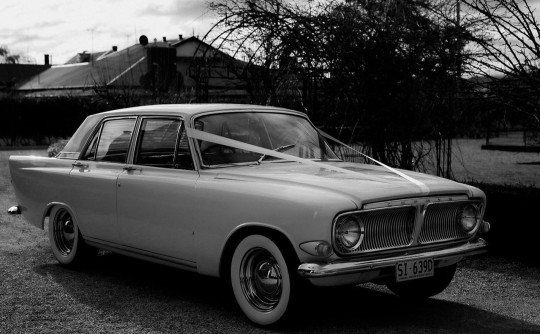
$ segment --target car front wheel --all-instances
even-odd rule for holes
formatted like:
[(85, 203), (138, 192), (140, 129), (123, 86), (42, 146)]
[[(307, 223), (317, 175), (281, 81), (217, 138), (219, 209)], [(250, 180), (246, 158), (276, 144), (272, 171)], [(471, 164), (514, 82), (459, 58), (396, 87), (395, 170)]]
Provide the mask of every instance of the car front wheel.
[(252, 235), (245, 238), (239, 243), (234, 252), (231, 263), (230, 277), (233, 293), (237, 302), (244, 313), (250, 320), (259, 325), (271, 325), (281, 320), (290, 308), (292, 289), (291, 275), (284, 256), (276, 244), (270, 239), (261, 235)]
[(435, 269), (434, 276), (410, 281), (389, 283), (387, 286), (392, 292), (402, 297), (414, 299), (428, 298), (442, 292), (449, 285), (453, 278), (456, 270), (457, 264)]
[(66, 208), (60, 207), (53, 208), (49, 217), (49, 239), (53, 254), (60, 264), (67, 266), (73, 266), (81, 264), (90, 256), (97, 253), (97, 249), (87, 245), (84, 241), (79, 230), (78, 226), (71, 213)]

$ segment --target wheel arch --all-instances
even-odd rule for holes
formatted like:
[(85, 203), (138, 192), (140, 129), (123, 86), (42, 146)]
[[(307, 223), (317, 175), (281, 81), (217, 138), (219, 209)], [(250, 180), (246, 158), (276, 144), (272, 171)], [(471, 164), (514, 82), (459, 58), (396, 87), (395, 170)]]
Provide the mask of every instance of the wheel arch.
[(247, 225), (238, 228), (229, 236), (221, 253), (219, 265), (219, 275), (223, 278), (228, 279), (230, 274), (226, 273), (229, 269), (233, 254), (238, 244), (247, 236), (256, 234), (265, 236), (274, 242), (281, 250), (286, 260), (290, 263), (299, 265), (299, 259), (292, 242), (288, 236), (283, 232), (275, 228), (263, 225)]
[(54, 208), (59, 207), (66, 208), (64, 209), (68, 210), (71, 215), (75, 220), (82, 235), (84, 235), (83, 230), (82, 230), (79, 222), (80, 222), (76, 213), (73, 209), (72, 207), (65, 203), (61, 202), (52, 202), (48, 204), (47, 204), (42, 217), (41, 224), (42, 224), (41, 228), (44, 229), (45, 218), (49, 217), (49, 224), (51, 219), (50, 215)]

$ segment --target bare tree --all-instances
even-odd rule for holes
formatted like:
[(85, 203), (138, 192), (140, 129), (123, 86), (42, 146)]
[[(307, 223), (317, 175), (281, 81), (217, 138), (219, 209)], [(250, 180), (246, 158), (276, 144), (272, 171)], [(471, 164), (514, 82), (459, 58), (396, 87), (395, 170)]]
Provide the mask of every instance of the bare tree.
[(538, 97), (540, 93), (540, 24), (535, 15), (535, 10), (527, 0), (462, 0), (470, 20), (483, 27), (477, 31), (471, 41), (470, 48), (479, 54), (470, 68), (473, 75), (484, 77), (490, 79), (479, 82), (484, 85), (482, 93), (492, 99), (496, 99), (499, 104), (504, 106), (509, 110), (518, 111), (522, 116), (523, 122), (540, 129), (540, 107)]
[(426, 155), (434, 148), (437, 152), (436, 170), (439, 175), (450, 176), (450, 144), (458, 122), (452, 101), (456, 94), (456, 79), (464, 62), (458, 59), (464, 57), (462, 33), (464, 29), (448, 18), (448, 13), (456, 8), (443, 1), (412, 0), (336, 1), (338, 0), (297, 2), (277, 0), (217, 0), (210, 3), (210, 8), (221, 18), (205, 38), (209, 43), (232, 56), (245, 60), (245, 65), (236, 68), (249, 84), (255, 102), (291, 107), (305, 110), (315, 122), (351, 142), (365, 143), (364, 150), (385, 163), (409, 169), (422, 169)]

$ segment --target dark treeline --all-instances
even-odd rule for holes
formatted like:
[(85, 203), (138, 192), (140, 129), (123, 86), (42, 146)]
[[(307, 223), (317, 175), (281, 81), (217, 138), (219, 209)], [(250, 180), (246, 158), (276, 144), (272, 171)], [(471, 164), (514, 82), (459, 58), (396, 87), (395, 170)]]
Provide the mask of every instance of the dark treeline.
[(58, 138), (71, 136), (85, 118), (89, 115), (110, 109), (105, 102), (92, 97), (74, 97), (68, 96), (33, 98), (11, 97), (0, 98), (0, 112), (2, 119), (0, 123), (0, 145), (9, 146), (32, 145), (47, 145)]

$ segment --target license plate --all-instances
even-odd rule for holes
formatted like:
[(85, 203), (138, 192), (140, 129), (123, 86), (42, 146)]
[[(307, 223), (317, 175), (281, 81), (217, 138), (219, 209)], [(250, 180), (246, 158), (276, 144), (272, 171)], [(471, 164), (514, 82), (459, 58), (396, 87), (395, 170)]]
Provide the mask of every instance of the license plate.
[(414, 260), (399, 262), (395, 265), (396, 275), (396, 281), (399, 282), (417, 279), (426, 277), (430, 277), (434, 275), (434, 268), (433, 259), (429, 258), (430, 259)]

